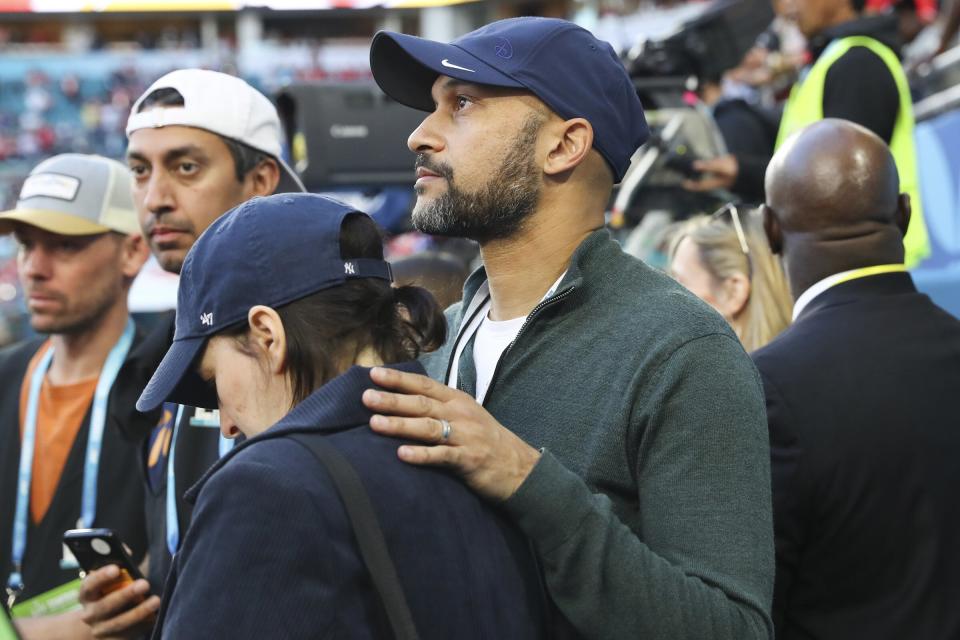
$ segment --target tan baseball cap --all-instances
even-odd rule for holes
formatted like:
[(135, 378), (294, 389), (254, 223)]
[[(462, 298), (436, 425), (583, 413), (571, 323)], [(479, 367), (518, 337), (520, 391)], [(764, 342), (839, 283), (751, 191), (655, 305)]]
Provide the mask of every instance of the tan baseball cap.
[(92, 235), (114, 231), (128, 235), (140, 232), (132, 195), (132, 179), (128, 168), (119, 162), (101, 156), (77, 154), (62, 154), (47, 159), (35, 167), (24, 182), (16, 207), (12, 210), (0, 213), (0, 235), (13, 232), (16, 223), (23, 223), (63, 235)]

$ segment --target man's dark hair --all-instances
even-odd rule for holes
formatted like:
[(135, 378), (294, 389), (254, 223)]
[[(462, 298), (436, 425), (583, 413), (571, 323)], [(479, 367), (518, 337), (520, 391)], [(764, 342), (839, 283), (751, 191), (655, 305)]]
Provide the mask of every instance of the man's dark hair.
[[(241, 183), (248, 173), (257, 167), (264, 161), (272, 157), (268, 154), (257, 150), (245, 144), (227, 137), (214, 133), (222, 140), (229, 150), (234, 161), (237, 180)], [(181, 93), (172, 88), (159, 88), (147, 95), (138, 108), (138, 113), (152, 108), (173, 107), (185, 107), (185, 101)]]
[(851, 0), (851, 4), (855, 12), (859, 14), (863, 12), (866, 6), (867, 0)]
[[(386, 364), (408, 361), (416, 358), (421, 352), (435, 350), (443, 344), (446, 336), (446, 324), (443, 312), (434, 298), (427, 290), (416, 286), (393, 287), (390, 282), (377, 278), (360, 278), (313, 294), (276, 309), (284, 327), (287, 343), (287, 363), (295, 406), (315, 390), (350, 366), (363, 351), (369, 348)], [(352, 214), (345, 218), (341, 229), (340, 250), (342, 259), (383, 259), (382, 237), (375, 223), (366, 215)], [(243, 350), (248, 351), (248, 324), (244, 324), (221, 334), (234, 336)]]

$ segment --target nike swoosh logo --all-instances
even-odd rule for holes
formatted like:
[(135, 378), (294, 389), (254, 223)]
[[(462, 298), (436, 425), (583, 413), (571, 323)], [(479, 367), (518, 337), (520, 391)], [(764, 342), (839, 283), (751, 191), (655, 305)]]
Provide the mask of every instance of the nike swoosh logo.
[(449, 62), (448, 59), (443, 59), (441, 62), (442, 66), (446, 67), (460, 70), (472, 73), (475, 73), (475, 70), (469, 69)]

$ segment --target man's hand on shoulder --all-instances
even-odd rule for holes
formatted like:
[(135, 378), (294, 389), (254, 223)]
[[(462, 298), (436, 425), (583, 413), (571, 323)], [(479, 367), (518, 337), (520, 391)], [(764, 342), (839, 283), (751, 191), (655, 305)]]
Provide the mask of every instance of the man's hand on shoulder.
[(425, 376), (384, 368), (373, 368), (370, 376), (377, 385), (391, 391), (367, 390), (363, 396), (364, 404), (375, 413), (370, 422), (371, 429), (383, 435), (420, 441), (425, 445), (401, 445), (398, 456), (404, 461), (413, 464), (449, 467), (457, 472), (474, 491), (491, 500), (503, 501), (513, 495), (530, 473), (540, 457), (539, 452), (503, 426), (468, 394), (448, 387)]

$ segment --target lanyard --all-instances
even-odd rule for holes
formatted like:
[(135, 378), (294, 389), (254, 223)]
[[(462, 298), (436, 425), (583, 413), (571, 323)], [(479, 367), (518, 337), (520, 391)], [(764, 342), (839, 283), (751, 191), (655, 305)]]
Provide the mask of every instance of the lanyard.
[[(100, 373), (93, 400), (84, 465), (80, 527), (85, 528), (92, 527), (96, 512), (97, 500), (97, 484), (110, 390), (133, 342), (135, 327), (132, 319), (128, 318), (124, 332), (109, 353)], [(52, 361), (54, 351), (51, 347), (44, 355), (31, 377), (20, 457), (13, 539), (12, 559), (14, 570), (9, 577), (7, 590), (11, 601), (23, 590), (22, 571), (22, 562), (26, 548), (31, 481), (36, 437), (37, 417), (41, 387), (47, 371)]]
[(179, 543), (179, 525), (176, 506), (175, 474), (174, 469), (176, 445), (180, 424), (184, 411), (184, 405), (179, 405), (175, 419), (167, 463), (166, 508), (166, 530), (167, 545), (172, 556), (176, 551)]
[[(167, 476), (165, 502), (166, 508), (166, 543), (172, 557), (178, 549), (180, 540), (179, 523), (177, 507), (177, 495), (175, 473), (175, 453), (180, 424), (184, 413), (185, 405), (179, 405), (175, 419), (167, 463)], [(221, 434), (219, 438), (218, 450), (220, 458), (231, 450), (234, 444), (233, 440), (226, 438)]]

